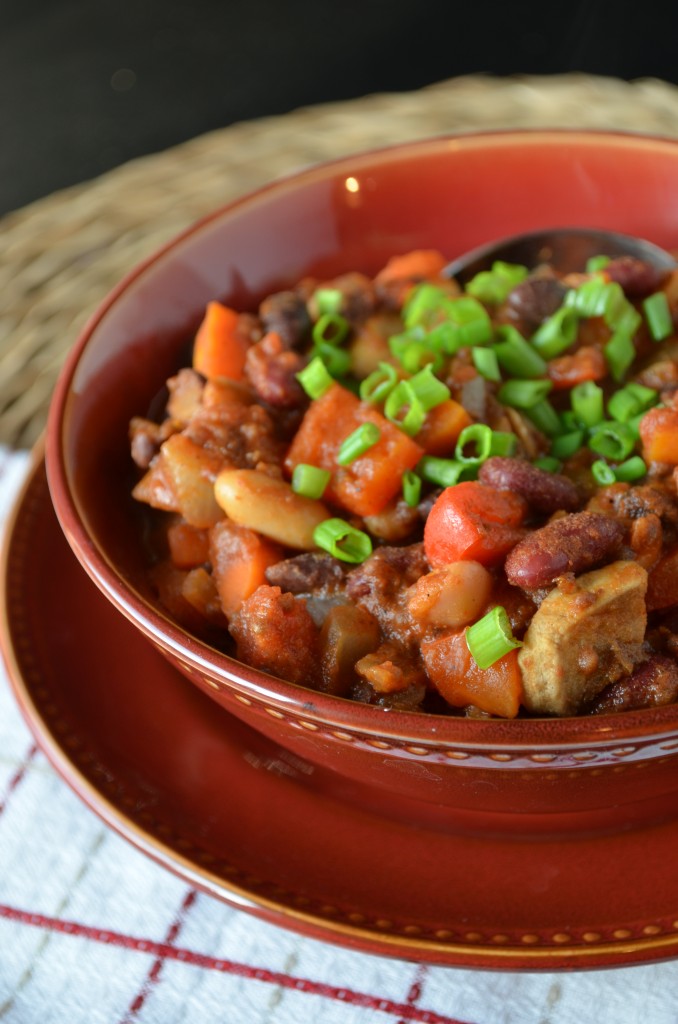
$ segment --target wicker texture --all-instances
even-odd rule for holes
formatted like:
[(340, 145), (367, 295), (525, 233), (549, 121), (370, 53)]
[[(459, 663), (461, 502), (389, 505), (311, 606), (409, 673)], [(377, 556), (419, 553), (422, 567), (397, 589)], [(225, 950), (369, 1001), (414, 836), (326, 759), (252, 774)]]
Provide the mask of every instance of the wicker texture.
[(89, 315), (115, 283), (138, 262), (203, 214), (270, 180), (304, 166), (377, 146), (452, 132), (511, 127), (576, 127), (609, 128), (678, 136), (678, 88), (652, 78), (629, 83), (607, 78), (577, 75), (499, 79), (475, 75), (453, 79), (412, 93), (376, 95), (347, 102), (320, 105), (211, 132), (159, 154), (132, 161), (89, 183), (61, 191), (0, 219), (0, 443), (24, 447), (31, 444), (43, 428), (51, 390), (65, 355)]

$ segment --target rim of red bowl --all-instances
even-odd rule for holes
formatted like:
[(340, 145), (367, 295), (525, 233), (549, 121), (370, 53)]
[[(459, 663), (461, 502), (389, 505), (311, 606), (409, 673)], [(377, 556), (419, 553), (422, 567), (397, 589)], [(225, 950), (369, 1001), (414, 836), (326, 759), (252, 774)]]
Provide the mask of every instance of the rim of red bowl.
[(665, 740), (678, 736), (678, 705), (600, 716), (560, 718), (491, 719), (487, 720), (404, 711), (391, 711), (302, 687), (253, 668), (201, 642), (144, 599), (120, 575), (89, 534), (68, 483), (63, 450), (63, 417), (72, 381), (81, 356), (100, 323), (122, 295), (155, 264), (216, 221), (275, 192), (296, 189), (323, 177), (358, 171), (368, 165), (434, 151), (450, 145), (471, 146), (531, 142), (539, 135), (554, 142), (569, 138), (641, 148), (658, 144), (676, 147), (678, 164), (678, 139), (617, 130), (556, 128), (523, 128), (463, 132), (390, 145), (319, 163), (286, 175), (213, 210), (190, 225), (132, 268), (94, 310), (79, 334), (60, 372), (50, 405), (45, 440), (45, 456), (50, 493), (62, 529), (80, 564), (113, 605), (149, 637), (195, 670), (221, 678), (224, 687), (312, 721), (377, 736), (423, 744), (453, 744), (470, 748), (560, 750), (594, 745), (606, 747), (633, 740)]

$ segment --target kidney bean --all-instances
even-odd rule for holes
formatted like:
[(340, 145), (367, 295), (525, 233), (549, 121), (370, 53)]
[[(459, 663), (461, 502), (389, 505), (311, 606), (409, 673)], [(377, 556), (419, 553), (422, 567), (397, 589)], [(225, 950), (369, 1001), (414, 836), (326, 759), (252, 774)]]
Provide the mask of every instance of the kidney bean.
[(626, 295), (633, 298), (642, 298), (658, 290), (666, 279), (669, 271), (654, 266), (640, 259), (628, 255), (611, 260), (605, 267), (605, 272), (609, 279), (620, 284)]
[(528, 330), (534, 330), (546, 319), (560, 308), (567, 290), (566, 286), (557, 278), (550, 276), (539, 277), (535, 276), (526, 279), (516, 286), (510, 293), (507, 300), (507, 304), (513, 315), (519, 319)]
[(480, 468), (479, 477), (481, 482), (500, 490), (509, 490), (522, 496), (533, 510), (547, 514), (562, 510), (573, 512), (582, 504), (577, 487), (565, 476), (543, 470), (522, 459), (495, 456), (488, 459)]
[(678, 664), (670, 658), (655, 654), (635, 669), (633, 673), (609, 685), (597, 696), (588, 710), (590, 714), (602, 714), (660, 706), (675, 702), (678, 695)]
[(580, 573), (608, 559), (620, 547), (625, 531), (623, 525), (613, 518), (592, 512), (585, 511), (570, 514), (555, 520), (530, 534), (516, 545), (508, 555), (505, 566), (507, 577), (510, 583), (529, 589), (539, 588), (554, 582), (557, 578), (567, 573)]
[(267, 332), (274, 331), (279, 334), (284, 344), (289, 347), (299, 346), (306, 338), (310, 330), (310, 319), (304, 298), (296, 292), (288, 290), (272, 294), (263, 300), (259, 308), (259, 315)]

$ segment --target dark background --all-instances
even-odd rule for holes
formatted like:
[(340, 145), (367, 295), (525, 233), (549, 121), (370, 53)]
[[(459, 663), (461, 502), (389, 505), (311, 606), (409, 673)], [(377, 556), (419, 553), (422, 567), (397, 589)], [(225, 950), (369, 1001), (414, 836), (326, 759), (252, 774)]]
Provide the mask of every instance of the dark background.
[(578, 71), (630, 79), (651, 76), (678, 83), (678, 4), (627, 4), (605, 0), (573, 0), (570, 4), (417, 0), (349, 0), (324, 4), (321, 0), (135, 0), (0, 0), (0, 215), (62, 187), (88, 180), (131, 158), (161, 150), (207, 131), (258, 116), (282, 113), (306, 105), (356, 97), (372, 92), (408, 90), (458, 75), (478, 72), (544, 74)]

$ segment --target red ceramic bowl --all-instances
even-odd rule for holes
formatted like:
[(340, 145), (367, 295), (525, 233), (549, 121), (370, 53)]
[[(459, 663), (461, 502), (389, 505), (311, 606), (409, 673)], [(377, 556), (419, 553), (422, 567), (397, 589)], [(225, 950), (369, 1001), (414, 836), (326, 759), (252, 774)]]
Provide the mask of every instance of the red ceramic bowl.
[(167, 377), (188, 358), (187, 343), (210, 299), (217, 298), (241, 309), (255, 308), (260, 298), (309, 274), (324, 279), (353, 268), (373, 274), (394, 254), (417, 248), (438, 248), (451, 257), (486, 241), (539, 227), (573, 224), (601, 227), (643, 236), (668, 248), (678, 247), (678, 142), (611, 133), (537, 131), (481, 134), (425, 141), (358, 156), (306, 171), (242, 199), (205, 219), (130, 274), (95, 313), (70, 355), (56, 388), (47, 432), (47, 465), (52, 496), (61, 525), (79, 561), (114, 605), (195, 684), (226, 709), (300, 757), (332, 769), (353, 798), (464, 829), (563, 832), (625, 827), (678, 812), (678, 706), (604, 717), (557, 720), (481, 721), (382, 710), (304, 689), (245, 666), (205, 645), (171, 622), (154, 603), (146, 582), (138, 518), (130, 493), (132, 474), (126, 431), (131, 415), (144, 413)]

